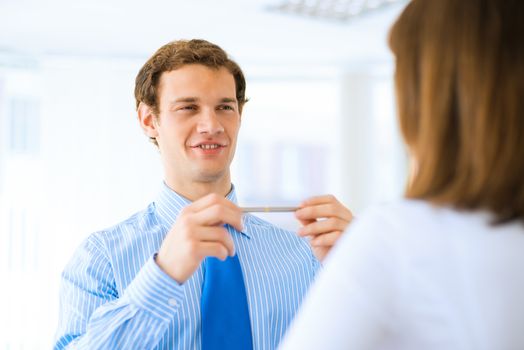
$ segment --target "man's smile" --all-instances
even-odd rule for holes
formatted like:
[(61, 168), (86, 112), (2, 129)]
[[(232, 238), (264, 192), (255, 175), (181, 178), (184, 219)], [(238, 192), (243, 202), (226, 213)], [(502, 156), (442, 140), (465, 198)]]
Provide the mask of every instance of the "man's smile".
[(191, 148), (199, 153), (206, 155), (215, 155), (221, 153), (221, 151), (227, 147), (227, 143), (223, 142), (211, 141), (206, 141), (204, 142), (199, 142), (192, 145)]

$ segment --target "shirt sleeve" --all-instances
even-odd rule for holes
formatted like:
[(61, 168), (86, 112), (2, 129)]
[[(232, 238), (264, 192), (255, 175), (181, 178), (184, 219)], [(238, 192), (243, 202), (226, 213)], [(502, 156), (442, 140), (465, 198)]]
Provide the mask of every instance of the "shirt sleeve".
[(183, 286), (173, 280), (159, 268), (153, 257), (148, 260), (121, 296), (118, 294), (111, 264), (103, 252), (103, 245), (92, 235), (77, 251), (63, 272), (60, 290), (60, 306), (59, 323), (53, 349), (124, 349), (131, 348), (152, 349), (159, 343), (177, 312), (184, 295)]
[(380, 344), (387, 332), (391, 331), (396, 308), (393, 303), (397, 289), (399, 269), (400, 269), (397, 249), (386, 233), (387, 228), (375, 218), (364, 216), (355, 221), (328, 257), (288, 333), (281, 344), (281, 350), (328, 349), (370, 349)]

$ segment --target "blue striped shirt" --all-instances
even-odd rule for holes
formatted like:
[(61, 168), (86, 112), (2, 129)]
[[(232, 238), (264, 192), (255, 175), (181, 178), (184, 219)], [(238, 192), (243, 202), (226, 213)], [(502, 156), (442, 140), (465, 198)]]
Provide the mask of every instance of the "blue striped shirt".
[[(191, 202), (164, 185), (157, 199), (145, 209), (112, 228), (92, 234), (80, 246), (63, 272), (60, 294), (60, 319), (54, 345), (54, 349), (201, 349), (201, 329), (200, 300), (204, 272), (202, 266), (183, 284), (179, 284), (160, 269), (154, 260), (154, 256), (182, 208)], [(289, 231), (281, 229), (252, 215), (243, 215), (244, 232), (237, 231), (228, 225), (243, 271), (251, 320), (254, 349), (275, 349), (291, 321), (320, 265), (306, 240)], [(226, 198), (236, 203), (234, 188)]]

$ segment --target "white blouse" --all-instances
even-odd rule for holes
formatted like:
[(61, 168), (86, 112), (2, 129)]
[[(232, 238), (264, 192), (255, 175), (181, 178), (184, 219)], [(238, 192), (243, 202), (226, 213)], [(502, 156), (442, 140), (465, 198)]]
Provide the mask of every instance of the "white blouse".
[(284, 350), (325, 349), (425, 349), (490, 349), (497, 350), (524, 349), (524, 226), (522, 221), (496, 226), (491, 225), (491, 216), (486, 213), (461, 212), (448, 208), (436, 208), (423, 201), (403, 200), (391, 205), (374, 208), (357, 219), (331, 253), (280, 348)]

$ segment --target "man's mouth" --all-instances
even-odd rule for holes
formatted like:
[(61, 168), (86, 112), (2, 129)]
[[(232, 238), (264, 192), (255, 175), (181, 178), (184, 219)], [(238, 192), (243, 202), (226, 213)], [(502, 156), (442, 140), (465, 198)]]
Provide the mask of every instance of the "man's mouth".
[(206, 150), (215, 149), (223, 146), (219, 144), (201, 144), (196, 146), (198, 148), (200, 148)]
[(196, 150), (196, 149), (200, 149), (202, 153), (208, 155), (219, 154), (226, 146), (227, 148), (227, 144), (223, 143), (216, 142), (210, 141), (212, 142), (207, 142), (197, 143), (190, 147), (192, 148)]

